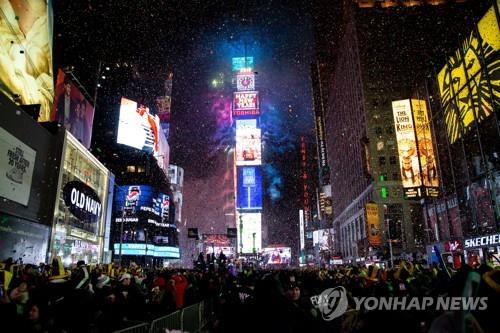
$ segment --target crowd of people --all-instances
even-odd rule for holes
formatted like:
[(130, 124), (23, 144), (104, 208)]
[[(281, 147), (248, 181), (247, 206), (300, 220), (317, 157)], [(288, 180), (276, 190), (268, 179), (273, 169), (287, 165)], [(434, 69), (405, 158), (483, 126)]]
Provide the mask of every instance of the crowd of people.
[[(90, 265), (80, 262), (69, 269), (62, 268), (61, 262), (56, 260), (50, 265), (16, 265), (8, 261), (3, 263), (1, 284), (0, 314), (3, 323), (10, 322), (20, 332), (111, 332), (138, 322), (148, 322), (205, 299), (214, 299), (216, 319), (206, 329), (212, 332), (365, 332), (371, 330), (418, 332), (457, 332), (468, 326), (471, 332), (496, 332), (499, 325), (497, 312), (500, 307), (500, 271), (485, 265), (475, 268), (464, 266), (453, 273), (434, 265), (430, 266), (403, 262), (391, 269), (383, 269), (373, 265), (368, 267), (344, 266), (321, 268), (262, 269), (252, 265), (235, 264), (224, 256), (215, 257), (211, 255), (206, 262), (201, 255), (192, 269), (143, 268), (133, 263), (127, 267), (118, 267), (111, 265)], [(488, 308), (471, 312), (466, 315), (463, 311), (448, 312), (429, 309), (424, 311), (365, 310), (356, 308), (353, 297), (386, 296), (413, 297), (463, 296), (467, 278), (472, 271), (482, 276), (471, 296), (488, 297)], [(343, 285), (347, 292), (348, 304), (345, 313), (332, 320), (325, 320), (322, 311), (312, 300), (326, 289)]]
[(71, 267), (65, 269), (58, 258), (51, 265), (42, 265), (36, 266), (32, 264), (17, 265), (8, 260), (1, 265), (1, 275), (0, 319), (2, 323), (10, 322), (17, 332), (112, 332), (142, 322), (148, 322), (200, 301), (216, 295), (213, 283), (215, 276), (213, 272), (180, 269), (152, 268), (143, 268), (133, 263), (127, 267), (119, 267), (112, 265), (87, 265), (82, 261)]

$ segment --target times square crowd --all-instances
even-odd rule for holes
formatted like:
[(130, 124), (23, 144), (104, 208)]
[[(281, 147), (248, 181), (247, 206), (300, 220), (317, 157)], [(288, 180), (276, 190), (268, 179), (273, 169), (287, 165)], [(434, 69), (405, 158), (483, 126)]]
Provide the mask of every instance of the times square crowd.
[[(463, 312), (426, 311), (369, 311), (356, 309), (353, 297), (372, 296), (423, 297), (462, 296), (469, 272), (477, 272), (482, 276), (475, 297), (488, 297), (488, 309), (470, 313), (467, 332), (498, 332), (500, 321), (500, 270), (484, 265), (473, 267), (466, 265), (457, 270), (434, 264), (399, 262), (391, 269), (380, 269), (376, 266), (340, 266), (317, 268), (267, 267), (231, 260), (222, 255), (218, 257), (208, 255), (206, 261), (201, 253), (194, 265), (194, 269), (148, 268), (132, 263), (127, 267), (112, 265), (86, 265), (84, 261), (65, 269), (57, 258), (49, 265), (17, 264), (10, 258), (1, 264), (1, 277), (0, 320), (5, 331), (20, 332), (112, 332), (139, 322), (148, 322), (205, 299), (213, 299), (215, 306), (215, 318), (204, 330), (212, 332), (366, 332), (370, 331), (397, 332), (460, 332), (465, 319)], [(326, 289), (343, 285), (347, 291), (348, 307), (344, 314), (330, 321), (324, 320), (318, 308), (314, 306), (311, 297), (319, 295)]]

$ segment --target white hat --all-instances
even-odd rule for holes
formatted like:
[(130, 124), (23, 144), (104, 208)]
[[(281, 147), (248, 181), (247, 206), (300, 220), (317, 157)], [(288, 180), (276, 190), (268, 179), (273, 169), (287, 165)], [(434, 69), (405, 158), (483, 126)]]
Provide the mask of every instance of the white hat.
[(125, 273), (121, 275), (119, 279), (119, 281), (121, 281), (128, 278), (129, 279), (131, 279), (131, 275), (129, 273)]

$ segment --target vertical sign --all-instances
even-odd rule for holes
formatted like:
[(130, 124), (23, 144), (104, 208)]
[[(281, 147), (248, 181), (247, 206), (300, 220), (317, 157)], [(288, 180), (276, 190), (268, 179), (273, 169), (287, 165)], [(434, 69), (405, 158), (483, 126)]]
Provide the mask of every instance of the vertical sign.
[(302, 170), (303, 190), (303, 198), (304, 218), (306, 229), (311, 221), (311, 210), (309, 194), (309, 177), (307, 171), (307, 156), (306, 145), (304, 136), (300, 136), (300, 143), (301, 165)]
[(366, 203), (366, 214), (368, 237), (368, 241), (371, 246), (379, 246), (381, 243), (381, 231), (380, 226), (379, 211), (378, 206), (375, 202)]
[(304, 212), (303, 210), (299, 210), (300, 231), (300, 250), (303, 251), (304, 251), (305, 247), (305, 242), (304, 223)]
[(424, 100), (420, 100), (412, 99), (411, 102), (416, 135), (418, 152), (420, 160), (420, 165), (422, 173), (421, 177), (427, 196), (438, 197), (438, 191), (439, 181), (437, 173), (437, 167), (431, 132), (426, 103)]
[(422, 186), (418, 157), (418, 153), (412, 114), (411, 109), (410, 100), (405, 100), (393, 101), (392, 104), (398, 149), (401, 175), (405, 195), (409, 198), (414, 198), (421, 197), (421, 184)]

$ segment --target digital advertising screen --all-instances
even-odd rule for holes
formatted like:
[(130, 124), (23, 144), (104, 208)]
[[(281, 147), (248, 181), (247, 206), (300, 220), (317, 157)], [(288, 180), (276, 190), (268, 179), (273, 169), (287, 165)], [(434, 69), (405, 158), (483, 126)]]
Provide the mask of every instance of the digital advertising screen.
[[(167, 138), (167, 137), (162, 130), (158, 133), (159, 139), (158, 151), (153, 156), (157, 159), (157, 163), (160, 168), (161, 169), (166, 173), (164, 174), (168, 174), (169, 170), (169, 166), (170, 148)], [(163, 128), (163, 124), (160, 124), (160, 128)]]
[[(392, 105), (397, 143), (399, 156), (400, 171), (402, 180), (403, 187), (408, 197), (421, 197), (421, 191), (420, 187), (422, 183), (420, 172), (416, 139), (411, 107), (410, 100), (406, 99), (406, 100), (393, 101)], [(416, 192), (406, 191), (408, 189), (414, 189)]]
[(236, 165), (240, 166), (243, 165), (261, 165), (261, 130), (257, 128), (252, 129), (242, 129), (236, 131)]
[(117, 143), (122, 144), (157, 155), (159, 150), (159, 146), (160, 142), (159, 133), (160, 128), (158, 116), (151, 114), (148, 108), (133, 101), (123, 97), (121, 100), (119, 122), (118, 128)]
[(242, 167), (237, 167), (238, 184), (237, 199), (237, 208), (243, 210), (262, 209), (262, 173), (260, 167), (248, 166)]
[(249, 129), (253, 129), (257, 128), (257, 119), (239, 119), (235, 121), (236, 125), (236, 131)]
[[(262, 247), (262, 240), (261, 213), (242, 213), (238, 214), (237, 225), (238, 235), (237, 242), (237, 248), (239, 252), (241, 250), (240, 245), (240, 238), (242, 239), (243, 249), (243, 253), (253, 253), (254, 247), (254, 239), (255, 241), (255, 251), (259, 252)], [(242, 232), (240, 230), (240, 215), (241, 217), (243, 227)]]
[(233, 103), (233, 117), (242, 116), (256, 116), (260, 115), (259, 106), (259, 101), (258, 92), (254, 91), (245, 91), (243, 92), (234, 92)]
[[(168, 258), (180, 258), (180, 253), (179, 248), (175, 247), (167, 246), (160, 246), (152, 244), (140, 243), (121, 243), (121, 251), (122, 255), (141, 256), (147, 255), (148, 256)], [(119, 256), (120, 250), (120, 243), (114, 243), (113, 246), (114, 254)]]
[(437, 76), (441, 101), (444, 111), (444, 119), (446, 124), (448, 139), (453, 144), (464, 134), (470, 132), (475, 122), (479, 123), (493, 114), (495, 109), (494, 104), (498, 105), (500, 98), (500, 81), (498, 77), (498, 54), (500, 48), (500, 30), (494, 6), (492, 6), (477, 24), (477, 30), (473, 30), (463, 41), (461, 47), (454, 52)]
[(422, 181), (424, 186), (436, 188), (435, 193), (437, 197), (437, 189), (439, 185), (436, 156), (434, 149), (426, 102), (422, 100), (411, 99), (413, 116), (415, 124), (415, 131), (417, 139), (418, 151), (420, 158), (420, 163), (422, 174)]
[(171, 96), (161, 96), (156, 99), (156, 102), (157, 114), (161, 122), (170, 122), (171, 106)]
[(51, 117), (51, 121), (56, 121), (63, 126), (88, 149), (91, 143), (92, 131), (94, 115), (94, 107), (87, 101), (85, 97), (78, 88), (72, 81), (70, 75), (66, 74), (59, 68), (57, 77), (55, 97)]
[(262, 259), (266, 264), (271, 265), (289, 265), (291, 262), (291, 247), (267, 247), (262, 250)]
[(232, 70), (235, 71), (239, 71), (244, 68), (253, 68), (254, 64), (254, 58), (252, 57), (234, 57), (236, 58), (232, 58)]
[(52, 24), (49, 19), (52, 15), (52, 10), (49, 0), (32, 0), (30, 1), (0, 1), (0, 91), (13, 101), (22, 105), (40, 104), (40, 112), (38, 120), (42, 122), (50, 121), (54, 92), (52, 64)]
[(166, 223), (169, 221), (170, 207), (170, 198), (167, 194), (159, 192), (152, 187), (147, 185), (125, 185), (121, 186), (116, 186), (116, 190), (114, 198), (115, 212), (123, 212), (123, 217), (121, 216), (116, 220), (121, 222), (124, 217), (126, 222), (139, 222), (139, 216), (153, 216), (160, 218), (162, 223)]
[(240, 91), (253, 91), (255, 88), (255, 75), (252, 73), (241, 73), (236, 75), (237, 90)]
[(333, 229), (319, 229), (321, 230), (317, 230), (313, 231), (313, 242), (314, 246), (318, 246), (320, 251), (324, 251), (328, 250), (333, 249)]

